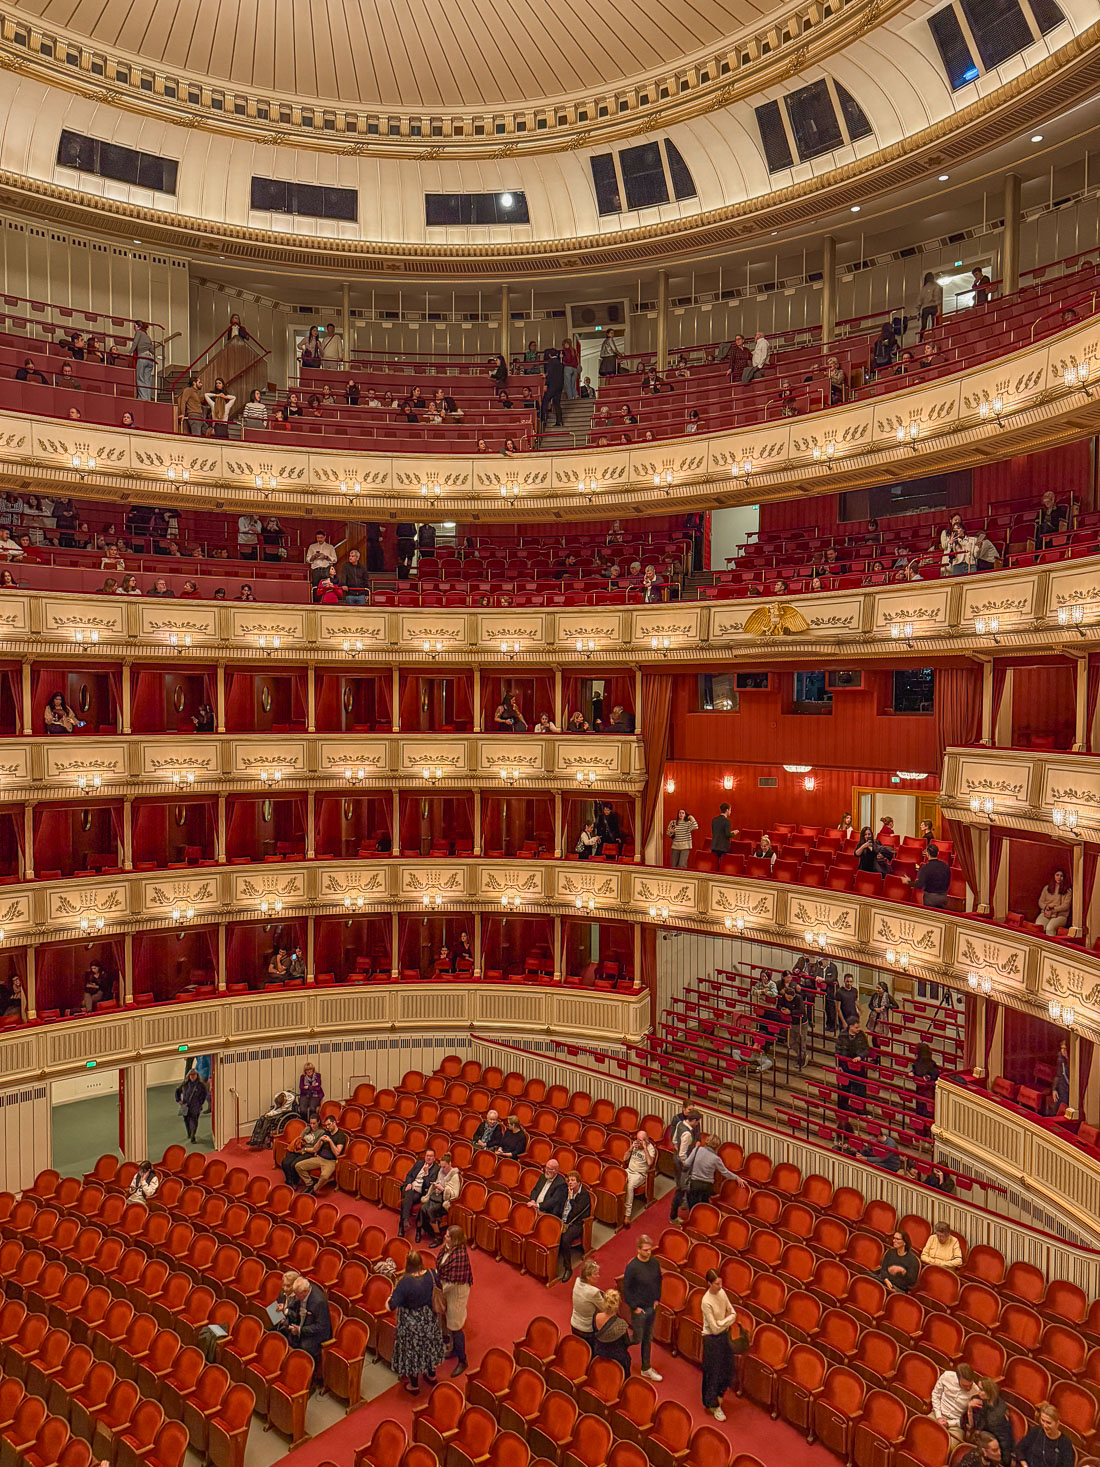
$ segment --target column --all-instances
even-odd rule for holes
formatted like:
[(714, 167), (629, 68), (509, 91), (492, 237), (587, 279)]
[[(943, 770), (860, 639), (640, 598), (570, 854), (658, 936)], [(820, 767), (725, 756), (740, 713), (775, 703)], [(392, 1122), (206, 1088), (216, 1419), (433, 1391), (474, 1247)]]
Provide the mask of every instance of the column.
[(123, 819), (122, 866), (124, 871), (133, 871), (132, 845), (133, 821), (133, 807), (131, 798), (126, 798), (124, 802)]
[(145, 1064), (136, 1063), (119, 1070), (120, 1088), (120, 1104), (122, 1109), (124, 1158), (128, 1161), (139, 1161), (148, 1155), (147, 1118)]
[(482, 849), (482, 826), (481, 791), (475, 788), (473, 795), (474, 800), (473, 817), (473, 843), (475, 856), (479, 857), (483, 854)]
[(821, 328), (821, 340), (823, 346), (830, 344), (835, 340), (836, 318), (836, 239), (832, 236), (826, 236), (823, 241), (824, 251), (822, 285)]
[(33, 818), (33, 804), (29, 802), (24, 807), (24, 880), (33, 880), (35, 876), (34, 863)]
[(511, 328), (510, 285), (504, 282), (501, 286), (500, 310), (501, 314), (498, 350), (507, 363), (510, 359), (510, 334)]
[(481, 671), (480, 664), (475, 662), (473, 669), (473, 729), (475, 733), (483, 733), (483, 715), (481, 691)]
[(391, 914), (391, 977), (395, 982), (399, 977), (399, 938), (398, 913), (395, 907)]
[(993, 731), (994, 747), (1010, 747), (1012, 743), (1014, 688), (1014, 671), (1011, 667), (1006, 670), (1003, 686), (1002, 696)]
[(642, 864), (644, 854), (642, 846), (642, 826), (644, 815), (644, 796), (640, 793), (635, 796), (635, 864)]
[(226, 733), (225, 710), (225, 663), (219, 662), (216, 668), (216, 730), (218, 734)]
[(1069, 1101), (1065, 1114), (1067, 1120), (1075, 1120), (1079, 1118), (1079, 1111), (1077, 1105), (1080, 1082), (1080, 1049), (1081, 1041), (1079, 1033), (1075, 1030), (1070, 1030), (1068, 1034), (1069, 1060)]
[(1075, 703), (1075, 740), (1072, 747), (1074, 752), (1088, 752), (1089, 747), (1088, 710), (1088, 678), (1089, 658), (1087, 652), (1083, 654), (1076, 654)]
[(306, 969), (306, 983), (313, 986), (315, 980), (315, 931), (316, 919), (310, 915), (307, 919), (305, 965)]
[(351, 318), (350, 301), (350, 284), (345, 281), (342, 288), (342, 332), (344, 343), (345, 361), (350, 364), (352, 353)]
[(1072, 851), (1072, 875), (1073, 887), (1071, 895), (1071, 924), (1066, 935), (1071, 938), (1079, 938), (1083, 933), (1086, 917), (1085, 904), (1086, 894), (1084, 888), (1084, 842), (1076, 841)]
[(33, 727), (33, 720), (31, 682), (31, 666), (29, 661), (24, 661), (21, 668), (22, 704), (22, 733), (24, 737), (33, 736), (36, 731)]
[(554, 668), (554, 721), (560, 730), (563, 726), (562, 685), (562, 674), (560, 665)]
[(656, 341), (657, 371), (662, 372), (668, 368), (669, 286), (669, 278), (667, 270), (658, 271), (657, 282), (657, 328)]
[(556, 914), (553, 920), (554, 965), (554, 980), (561, 983), (564, 966), (562, 955), (562, 918)]
[(400, 795), (398, 789), (394, 788), (392, 792), (392, 849), (394, 856), (400, 855)]
[(480, 979), (483, 971), (482, 938), (482, 913), (478, 910), (474, 915), (474, 932), (473, 936), (474, 952), (474, 978)]
[(992, 746), (993, 738), (993, 663), (991, 658), (982, 662), (981, 734), (980, 742), (984, 746)]
[(1010, 294), (1019, 290), (1021, 190), (1020, 176), (1014, 172), (1005, 175), (1004, 204), (1004, 220), (1001, 261), (1001, 295)]
[(399, 708), (400, 686), (400, 674), (398, 666), (395, 664), (392, 669), (391, 699), (392, 703), (392, 731), (396, 734), (399, 730)]
[(316, 733), (316, 681), (314, 664), (310, 662), (307, 667), (307, 733)]
[(28, 1022), (37, 1019), (36, 994), (36, 948), (28, 946), (26, 950), (26, 970), (24, 982)]
[(123, 1003), (128, 1006), (133, 1004), (134, 997), (133, 976), (133, 936), (132, 932), (125, 932), (123, 941), (124, 946), (122, 972), (120, 976), (121, 999)]
[(132, 692), (131, 679), (131, 666), (130, 662), (124, 662), (122, 666), (121, 697), (121, 732), (127, 735), (132, 732), (131, 725)]
[(562, 859), (564, 854), (563, 805), (563, 799), (561, 790), (554, 790), (554, 824), (555, 840), (554, 853), (556, 859)]
[(227, 928), (225, 922), (220, 922), (217, 929), (218, 937), (218, 959), (217, 988), (219, 992), (224, 993), (227, 988)]
[(315, 793), (312, 789), (307, 794), (306, 831), (306, 845), (305, 849), (306, 859), (313, 859), (315, 855)]
[(215, 838), (215, 856), (219, 864), (227, 864), (227, 803), (225, 794), (219, 794), (218, 799)]
[[(977, 911), (980, 916), (990, 914), (993, 895), (990, 889), (990, 843), (988, 827), (972, 826), (971, 830), (975, 839), (975, 856), (979, 889), (977, 895)], [(1007, 862), (1002, 859), (1002, 869), (1007, 868)]]

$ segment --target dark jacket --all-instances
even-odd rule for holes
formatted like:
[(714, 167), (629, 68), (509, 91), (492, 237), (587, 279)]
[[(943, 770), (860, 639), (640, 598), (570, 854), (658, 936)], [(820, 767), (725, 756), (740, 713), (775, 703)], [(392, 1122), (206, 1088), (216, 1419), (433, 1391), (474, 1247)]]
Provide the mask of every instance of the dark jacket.
[(199, 1078), (194, 1080), (186, 1079), (176, 1092), (176, 1100), (188, 1114), (197, 1116), (202, 1110), (208, 1096), (208, 1090), (206, 1084)]
[[(559, 1173), (550, 1185), (549, 1189), (538, 1205), (540, 1212), (549, 1214), (560, 1218), (567, 1190), (565, 1179)], [(536, 1194), (545, 1181), (544, 1176), (541, 1172), (532, 1189), (530, 1199), (534, 1202)]]
[(728, 816), (720, 814), (712, 818), (711, 825), (711, 852), (715, 854), (725, 854), (729, 852), (732, 829)]
[[(591, 1196), (588, 1190), (582, 1185), (573, 1199), (568, 1219), (565, 1225), (571, 1227), (575, 1224), (581, 1223), (592, 1215)], [(560, 1205), (557, 1210), (557, 1215), (561, 1215), (568, 1197), (568, 1187), (565, 1183)]]
[(367, 569), (362, 563), (355, 564), (346, 561), (338, 574), (338, 580), (345, 588), (358, 590), (367, 588), (370, 584), (370, 576)]
[(472, 1143), (476, 1147), (480, 1146), (490, 1150), (497, 1150), (502, 1144), (505, 1132), (498, 1122), (491, 1123), (487, 1120), (483, 1120), (474, 1135)]
[[(309, 1294), (303, 1302), (293, 1297), (287, 1308), (286, 1323), (279, 1332), (286, 1333), (292, 1345), (305, 1351), (319, 1364), (322, 1353), (322, 1345), (333, 1338), (330, 1310), (327, 1298), (323, 1290), (316, 1284), (312, 1284)], [(289, 1326), (299, 1325), (298, 1333), (290, 1333)]]
[(1009, 1421), (1006, 1403), (1000, 1399), (992, 1404), (984, 1402), (973, 1411), (972, 1422), (975, 1430), (987, 1432), (994, 1436), (1000, 1443), (1003, 1463), (1012, 1462), (1015, 1445), (1015, 1438)]
[(546, 392), (552, 395), (562, 391), (564, 384), (564, 367), (560, 357), (555, 355), (551, 357), (544, 363), (543, 372)]
[(1027, 1463), (1029, 1467), (1073, 1467), (1075, 1460), (1074, 1448), (1068, 1436), (1063, 1433), (1053, 1441), (1046, 1437), (1041, 1426), (1035, 1424), (1016, 1447), (1016, 1460)]
[(499, 1149), (507, 1156), (517, 1158), (521, 1156), (527, 1148), (528, 1140), (526, 1133), (521, 1128), (518, 1132), (505, 1128), (499, 1143)]
[[(410, 1167), (403, 1178), (402, 1187), (403, 1192), (417, 1177), (424, 1168), (424, 1160), (417, 1160)], [(425, 1196), (436, 1177), (439, 1169), (439, 1164), (436, 1160), (426, 1171), (425, 1183), (421, 1195)]]

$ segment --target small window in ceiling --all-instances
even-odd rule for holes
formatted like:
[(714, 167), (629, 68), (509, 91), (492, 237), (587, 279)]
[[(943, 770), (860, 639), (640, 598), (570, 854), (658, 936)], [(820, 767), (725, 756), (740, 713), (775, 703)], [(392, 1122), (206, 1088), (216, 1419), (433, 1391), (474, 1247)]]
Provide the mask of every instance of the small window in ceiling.
[(357, 218), (357, 190), (297, 183), (254, 176), (251, 180), (251, 196), (250, 207), (255, 210), (355, 222)]
[(166, 82), (164, 88), (164, 96), (169, 99), (176, 99), (177, 95), (177, 88), (174, 83)]
[(654, 141), (639, 146), (622, 150), (619, 154), (619, 160), (628, 209), (641, 209), (667, 203), (670, 199), (659, 143)]
[(1033, 35), (1018, 0), (962, 0), (962, 9), (978, 48), (981, 61), (986, 70), (994, 68), (1032, 43)]
[(159, 192), (175, 193), (177, 189), (178, 162), (93, 138), (64, 129), (60, 137), (56, 161), (58, 165), (116, 181), (135, 185)]
[(784, 99), (791, 125), (799, 158), (804, 162), (843, 145), (844, 140), (826, 80), (821, 80), (787, 95)]
[(426, 225), (431, 226), (478, 226), (507, 224), (529, 224), (528, 206), (525, 193), (519, 190), (488, 193), (454, 194), (425, 194)]
[(608, 153), (594, 156), (590, 160), (597, 201), (599, 215), (622, 213), (622, 206), (613, 155)]
[(952, 89), (957, 89), (975, 80), (985, 71), (995, 68), (1064, 22), (1065, 16), (1056, 0), (954, 0), (951, 4), (933, 14), (928, 22)]
[(759, 106), (755, 110), (769, 172), (776, 172), (793, 166), (793, 156), (782, 118), (778, 102), (772, 101)]
[(871, 135), (873, 131), (871, 124), (862, 108), (850, 93), (839, 82), (834, 82), (843, 120), (850, 140), (855, 141)]
[(673, 188), (674, 197), (678, 200), (696, 197), (697, 192), (690, 172), (676, 145), (666, 137), (664, 144), (666, 151), (669, 173)]

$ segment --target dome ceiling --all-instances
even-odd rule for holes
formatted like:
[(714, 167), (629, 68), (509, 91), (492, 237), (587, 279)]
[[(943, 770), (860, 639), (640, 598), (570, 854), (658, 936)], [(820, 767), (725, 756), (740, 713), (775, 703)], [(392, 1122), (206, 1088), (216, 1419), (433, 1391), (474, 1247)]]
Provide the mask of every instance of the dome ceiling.
[(768, 8), (745, 0), (610, 0), (554, 0), (451, 0), (428, 5), (419, 0), (9, 0), (9, 11), (46, 27), (64, 30), (90, 44), (145, 60), (150, 65), (201, 74), (222, 85), (275, 90), (285, 94), (366, 107), (488, 107), (540, 102), (601, 88), (668, 67), (761, 20)]

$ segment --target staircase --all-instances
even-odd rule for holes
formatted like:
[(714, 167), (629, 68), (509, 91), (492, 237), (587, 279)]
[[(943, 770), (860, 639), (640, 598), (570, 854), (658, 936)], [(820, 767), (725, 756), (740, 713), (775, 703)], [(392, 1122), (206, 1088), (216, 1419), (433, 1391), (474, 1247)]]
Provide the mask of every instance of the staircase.
[(551, 452), (586, 446), (589, 440), (589, 435), (595, 402), (590, 398), (578, 398), (571, 401), (562, 400), (563, 426), (560, 430), (554, 426), (552, 418), (545, 433), (540, 436), (540, 448)]

